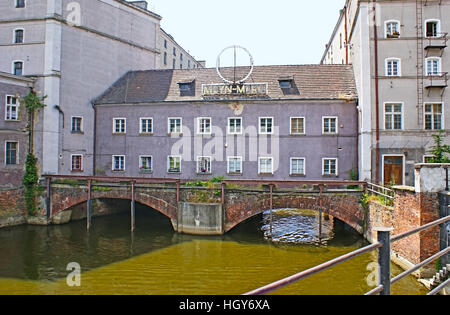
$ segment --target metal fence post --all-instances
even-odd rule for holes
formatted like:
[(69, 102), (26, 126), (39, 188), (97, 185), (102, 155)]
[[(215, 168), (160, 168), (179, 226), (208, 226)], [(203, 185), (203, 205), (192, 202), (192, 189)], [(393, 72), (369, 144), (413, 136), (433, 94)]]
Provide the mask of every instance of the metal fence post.
[(383, 285), (383, 289), (379, 295), (391, 295), (391, 280), (390, 276), (391, 272), (390, 266), (391, 258), (390, 260), (391, 250), (390, 242), (391, 236), (392, 228), (374, 228), (377, 232), (377, 236), (378, 242), (381, 242), (383, 244), (381, 248), (379, 248), (378, 253), (379, 277), (379, 285)]

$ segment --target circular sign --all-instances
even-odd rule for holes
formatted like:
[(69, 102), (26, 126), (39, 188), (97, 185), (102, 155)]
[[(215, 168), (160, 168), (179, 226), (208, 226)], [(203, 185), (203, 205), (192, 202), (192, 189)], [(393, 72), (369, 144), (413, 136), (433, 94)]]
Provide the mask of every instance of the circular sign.
[[(224, 81), (227, 83), (231, 84), (242, 83), (246, 81), (251, 75), (254, 69), (254, 61), (253, 57), (247, 49), (241, 46), (237, 45), (232, 45), (222, 50), (217, 59), (217, 64), (216, 68), (218, 76)], [(241, 78), (238, 78), (234, 77), (232, 81), (228, 79), (221, 73), (220, 68), (220, 63), (222, 55), (227, 51), (232, 49), (233, 51), (234, 49), (234, 68), (236, 68), (237, 60), (236, 54), (237, 50), (243, 50), (247, 55), (248, 53), (250, 64), (250, 70), (247, 75)]]

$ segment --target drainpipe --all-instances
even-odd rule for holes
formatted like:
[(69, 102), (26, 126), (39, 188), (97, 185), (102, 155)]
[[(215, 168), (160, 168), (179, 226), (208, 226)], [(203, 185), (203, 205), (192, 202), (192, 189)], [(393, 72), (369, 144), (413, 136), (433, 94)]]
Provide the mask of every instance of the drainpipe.
[(94, 117), (93, 136), (93, 176), (96, 176), (96, 156), (97, 158), (96, 149), (96, 144), (97, 136), (96, 138), (97, 130), (97, 111), (96, 107), (94, 103), (92, 103), (92, 104), (94, 111)]
[(345, 4), (344, 8), (344, 12), (345, 26), (345, 43), (346, 59), (346, 63), (348, 66), (349, 62), (348, 45), (348, 21), (347, 17), (348, 11), (347, 12), (347, 7)]
[(380, 124), (379, 109), (379, 84), (378, 61), (378, 40), (377, 29), (376, 4), (376, 0), (373, 0), (373, 14), (374, 36), (374, 59), (375, 75), (375, 94), (376, 128), (376, 182), (378, 185), (380, 178), (380, 149), (379, 145), (380, 135), (380, 129), (379, 122)]

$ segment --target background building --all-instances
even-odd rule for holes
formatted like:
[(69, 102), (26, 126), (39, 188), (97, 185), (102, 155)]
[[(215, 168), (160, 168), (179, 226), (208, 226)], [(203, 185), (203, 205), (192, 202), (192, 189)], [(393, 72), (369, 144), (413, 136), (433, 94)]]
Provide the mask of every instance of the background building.
[(159, 47), (161, 52), (159, 66), (160, 69), (188, 69), (205, 68), (205, 61), (198, 61), (186, 51), (174, 40), (173, 36), (167, 33), (160, 27), (159, 42)]
[(450, 1), (401, 0), (381, 1), (364, 1), (348, 0), (321, 60), (322, 64), (341, 63), (344, 56), (348, 56), (348, 62), (353, 65), (359, 97), (360, 117), (360, 178), (381, 182), (412, 185), (414, 181), (414, 164), (424, 162), (433, 143), (432, 135), (443, 129), (448, 130), (450, 116), (448, 106), (450, 100), (447, 88), (447, 72), (450, 68), (450, 60), (446, 57), (448, 32), (450, 28), (450, 22), (446, 18), (450, 13)]
[[(176, 178), (191, 180), (195, 178), (208, 179), (214, 176), (234, 177), (248, 179), (306, 179), (311, 180), (350, 179), (357, 168), (357, 127), (356, 92), (352, 66), (264, 66), (256, 67), (246, 85), (235, 86), (225, 85), (214, 69), (130, 71), (94, 102), (96, 110), (96, 175), (137, 177)], [(221, 70), (233, 78), (233, 68)], [(242, 72), (243, 68), (237, 68), (236, 73)]]
[(70, 174), (75, 172), (87, 175), (93, 174), (94, 111), (91, 101), (97, 97), (126, 72), (132, 70), (155, 69), (159, 67), (160, 57), (159, 41), (160, 35), (160, 16), (148, 10), (146, 1), (96, 0), (12, 0), (0, 2), (0, 71), (35, 79), (34, 89), (47, 97), (45, 101), (46, 107), (40, 112), (35, 128), (34, 151), (41, 164), (40, 169), (42, 174)]

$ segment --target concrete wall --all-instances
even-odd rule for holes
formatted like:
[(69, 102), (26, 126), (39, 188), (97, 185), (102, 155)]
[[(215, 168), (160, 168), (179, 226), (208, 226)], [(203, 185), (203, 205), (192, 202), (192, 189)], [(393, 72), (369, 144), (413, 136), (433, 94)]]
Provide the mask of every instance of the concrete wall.
[[(355, 104), (341, 101), (320, 102), (306, 101), (289, 103), (265, 102), (242, 102), (243, 108), (242, 113), (238, 116), (243, 118), (243, 127), (250, 133), (237, 136), (227, 136), (227, 127), (228, 117), (236, 117), (236, 111), (228, 103), (191, 104), (187, 103), (136, 105), (99, 105), (97, 117), (97, 158), (96, 163), (97, 175), (165, 178), (174, 177), (191, 180), (195, 178), (206, 179), (216, 176), (236, 177), (227, 173), (227, 156), (243, 156), (243, 174), (237, 177), (243, 179), (299, 179), (290, 175), (290, 158), (303, 156), (306, 160), (306, 175), (300, 179), (316, 180), (350, 179), (350, 171), (357, 168), (357, 155), (355, 122), (356, 116)], [(261, 137), (258, 133), (258, 117), (274, 117), (274, 125), (279, 128), (279, 137)], [(339, 134), (331, 136), (322, 135), (322, 116), (339, 116)], [(212, 121), (214, 138), (197, 136), (197, 117), (211, 117)], [(184, 132), (182, 139), (168, 136), (168, 117), (182, 117)], [(306, 124), (306, 136), (290, 136), (290, 117), (304, 116)], [(338, 176), (331, 178), (322, 175), (322, 158), (338, 158)], [(258, 175), (258, 157), (274, 157), (274, 175)], [(197, 156), (212, 156), (212, 174), (208, 175), (197, 174), (196, 165)], [(170, 154), (183, 156), (181, 174), (168, 174), (167, 159)], [(153, 135), (139, 135), (139, 117), (153, 117)], [(126, 118), (127, 126), (126, 135), (116, 135), (112, 134), (113, 118)], [(122, 172), (112, 172), (112, 155), (126, 155), (126, 170)], [(153, 156), (153, 172), (139, 172), (139, 159), (141, 155)], [(180, 143), (186, 145), (179, 150)], [(245, 147), (240, 145), (245, 139)]]
[(198, 235), (215, 235), (213, 234), (221, 235), (224, 233), (223, 224), (223, 212), (221, 204), (205, 204), (183, 203), (179, 203), (178, 210), (178, 218), (176, 223), (174, 223), (174, 228), (177, 232)]

